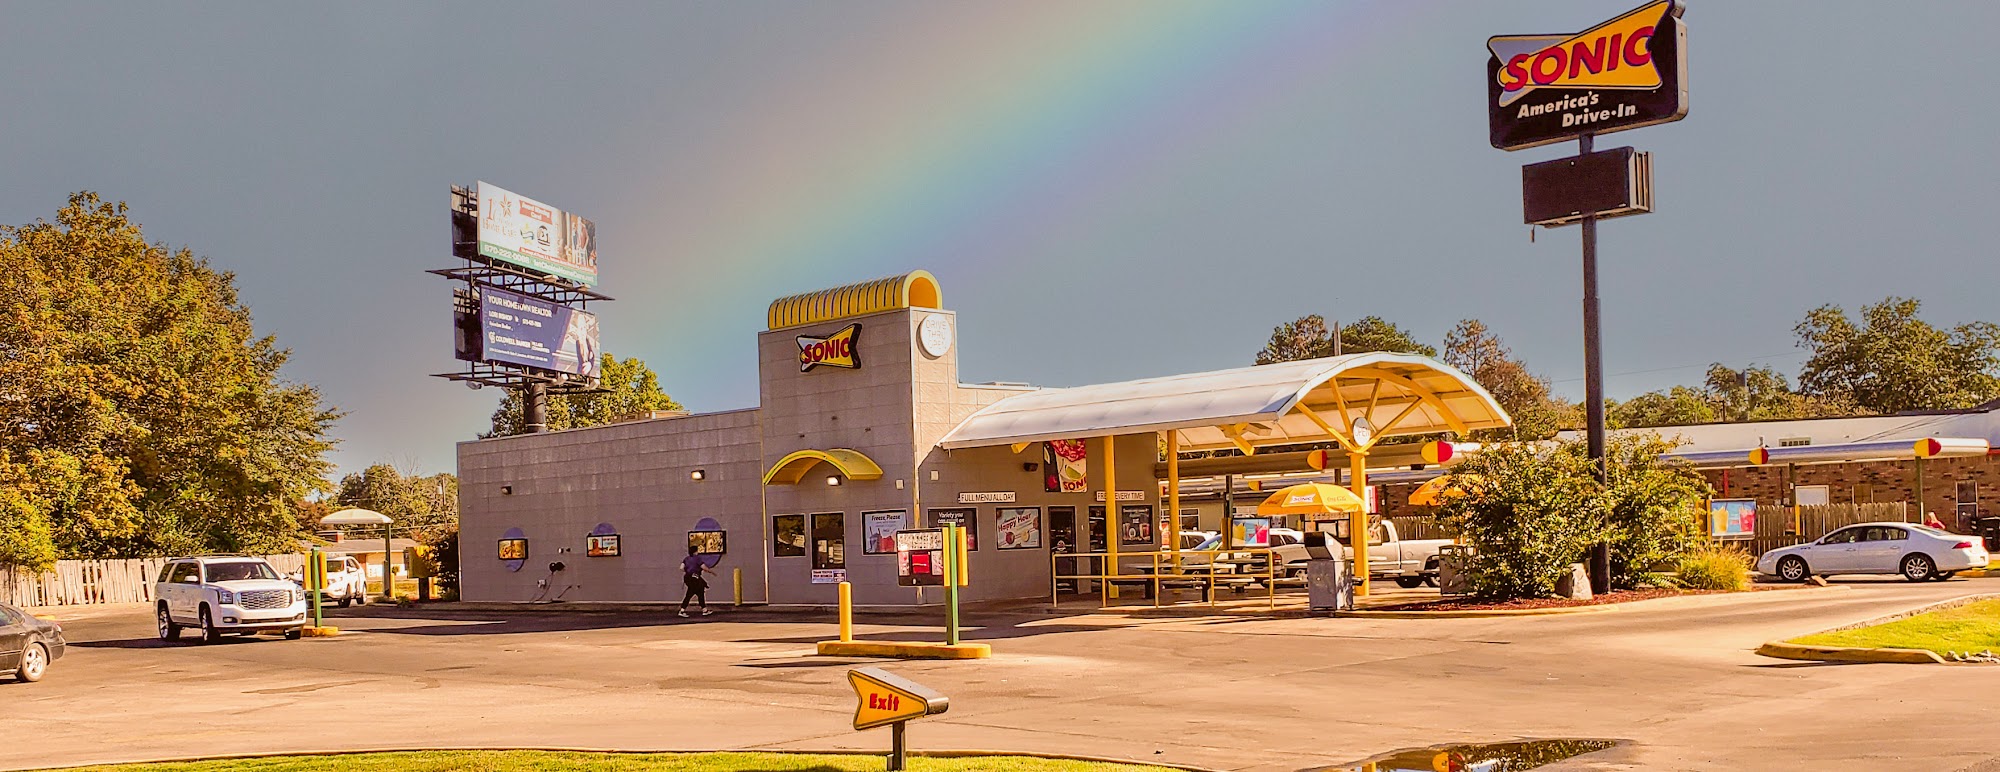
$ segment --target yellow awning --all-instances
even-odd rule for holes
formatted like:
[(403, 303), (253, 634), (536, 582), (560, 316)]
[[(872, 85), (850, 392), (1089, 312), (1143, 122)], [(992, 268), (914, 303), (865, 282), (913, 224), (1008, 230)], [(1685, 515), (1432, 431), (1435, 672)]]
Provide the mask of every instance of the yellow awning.
[(1361, 512), (1365, 507), (1363, 500), (1347, 489), (1323, 483), (1306, 483), (1287, 487), (1276, 492), (1259, 504), (1257, 510), (1258, 516), (1295, 515), (1306, 515)]
[(1465, 474), (1441, 476), (1428, 481), (1419, 486), (1409, 497), (1409, 504), (1413, 506), (1440, 506), (1449, 498), (1456, 498), (1465, 495), (1462, 486), (1456, 489), (1450, 486), (1455, 479), (1461, 483), (1475, 483), (1481, 478), (1478, 474)]
[(794, 452), (779, 460), (765, 475), (763, 481), (765, 485), (782, 484), (786, 485), (797, 484), (816, 466), (821, 463), (832, 465), (843, 475), (852, 480), (879, 480), (883, 473), (880, 467), (863, 453), (850, 449), (835, 449), (823, 450), (809, 449)]

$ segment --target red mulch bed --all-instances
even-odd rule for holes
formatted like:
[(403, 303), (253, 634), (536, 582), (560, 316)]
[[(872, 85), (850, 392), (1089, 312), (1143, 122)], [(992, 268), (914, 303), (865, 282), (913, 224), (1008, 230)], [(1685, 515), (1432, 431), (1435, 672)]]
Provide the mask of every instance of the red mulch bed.
[[(1589, 600), (1572, 600), (1564, 598), (1540, 598), (1493, 602), (1470, 599), (1445, 599), (1407, 603), (1385, 606), (1367, 607), (1371, 611), (1473, 611), (1538, 609), (1612, 604), (1686, 595), (1720, 594), (1724, 591), (1652, 588), (1639, 590), (1622, 590), (1596, 596)], [(1753, 586), (1752, 591), (1780, 589), (1772, 586)]]

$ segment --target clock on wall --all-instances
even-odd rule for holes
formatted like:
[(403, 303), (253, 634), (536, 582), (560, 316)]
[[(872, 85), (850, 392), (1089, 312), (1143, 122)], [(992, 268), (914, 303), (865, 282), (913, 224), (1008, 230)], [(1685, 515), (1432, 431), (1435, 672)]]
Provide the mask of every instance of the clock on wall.
[(934, 314), (927, 316), (918, 326), (918, 339), (923, 352), (932, 358), (941, 357), (950, 350), (953, 340), (953, 331), (950, 319), (944, 314)]

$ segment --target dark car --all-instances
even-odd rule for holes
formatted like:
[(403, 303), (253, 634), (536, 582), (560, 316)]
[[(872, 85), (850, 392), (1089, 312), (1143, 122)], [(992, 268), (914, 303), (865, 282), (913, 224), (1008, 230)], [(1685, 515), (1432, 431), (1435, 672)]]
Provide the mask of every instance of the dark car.
[(38, 618), (12, 606), (0, 604), (0, 676), (11, 675), (23, 682), (39, 682), (51, 661), (63, 656), (66, 646), (61, 626), (55, 622)]

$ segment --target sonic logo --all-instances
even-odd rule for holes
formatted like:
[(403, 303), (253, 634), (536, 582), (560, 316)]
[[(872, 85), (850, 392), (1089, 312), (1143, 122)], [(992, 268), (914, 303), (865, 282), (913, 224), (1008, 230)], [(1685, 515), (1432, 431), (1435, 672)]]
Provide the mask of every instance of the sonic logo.
[(1501, 88), (1497, 105), (1506, 106), (1541, 88), (1648, 90), (1660, 88), (1664, 81), (1653, 59), (1651, 45), (1655, 32), (1674, 9), (1674, 0), (1663, 0), (1639, 8), (1575, 35), (1496, 36), (1488, 40), (1489, 51), (1502, 63), (1496, 76)]
[(858, 369), (857, 335), (860, 328), (859, 324), (852, 324), (826, 337), (797, 336), (796, 341), (799, 347), (800, 372), (806, 372), (816, 367), (823, 366)]

